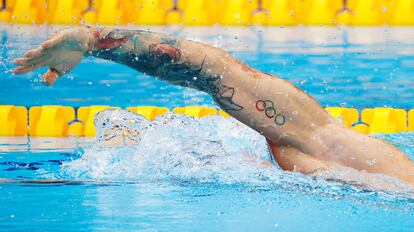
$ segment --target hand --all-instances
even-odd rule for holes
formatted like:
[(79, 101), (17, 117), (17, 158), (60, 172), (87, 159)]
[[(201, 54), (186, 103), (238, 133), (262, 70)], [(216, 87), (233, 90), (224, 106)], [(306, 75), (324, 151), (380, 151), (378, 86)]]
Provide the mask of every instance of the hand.
[(27, 52), (24, 56), (14, 60), (14, 64), (21, 67), (16, 68), (12, 71), (16, 74), (22, 74), (39, 68), (45, 66), (50, 68), (43, 76), (45, 82), (50, 85), (59, 77), (67, 73), (75, 67), (79, 63), (85, 52), (89, 49), (92, 39), (90, 31), (88, 28), (67, 28), (57, 32), (51, 36), (38, 47)]

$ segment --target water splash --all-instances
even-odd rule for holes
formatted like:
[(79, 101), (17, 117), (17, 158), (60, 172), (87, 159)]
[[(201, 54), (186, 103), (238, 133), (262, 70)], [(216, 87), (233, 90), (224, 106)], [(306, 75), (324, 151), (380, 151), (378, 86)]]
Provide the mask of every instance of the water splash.
[[(264, 137), (255, 131), (233, 119), (227, 119), (217, 116), (205, 117), (200, 119), (169, 113), (152, 121), (148, 121), (142, 116), (128, 111), (112, 109), (100, 112), (95, 119), (95, 124), (97, 128), (97, 142), (90, 147), (85, 149), (81, 158), (63, 164), (56, 177), (60, 179), (90, 180), (97, 181), (165, 181), (179, 183), (241, 184), (258, 187), (292, 189), (327, 194), (333, 192), (342, 194), (344, 189), (359, 192), (367, 186), (371, 189), (380, 190), (387, 189), (391, 191), (410, 192), (409, 188), (395, 179), (383, 175), (360, 172), (350, 168), (321, 173), (313, 177), (306, 176), (298, 173), (283, 172), (277, 166), (271, 167), (263, 165), (263, 161), (271, 162), (271, 155)], [(342, 182), (350, 183), (356, 186), (347, 185)]]
[(95, 119), (95, 124), (97, 128), (97, 142), (91, 147), (86, 149), (82, 158), (63, 164), (59, 178), (81, 179), (116, 180), (168, 180), (187, 181), (232, 183), (248, 181), (266, 171), (273, 171), (277, 172), (276, 168), (265, 167), (260, 163), (264, 160), (269, 160), (270, 154), (265, 139), (256, 132), (233, 119), (226, 119), (216, 116), (197, 119), (171, 113), (162, 116), (153, 121), (149, 121), (140, 115), (131, 112), (120, 110), (108, 110), (98, 114)]

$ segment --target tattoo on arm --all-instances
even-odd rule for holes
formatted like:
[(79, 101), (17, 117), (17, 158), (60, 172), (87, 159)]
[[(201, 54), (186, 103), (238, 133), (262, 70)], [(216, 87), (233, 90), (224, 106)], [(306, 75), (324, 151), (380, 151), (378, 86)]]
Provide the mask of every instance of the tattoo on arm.
[(269, 119), (273, 119), (274, 123), (278, 126), (280, 126), (284, 125), (286, 121), (286, 117), (284, 116), (283, 112), (277, 112), (275, 104), (270, 100), (257, 100), (255, 106), (256, 106), (256, 110), (260, 112), (264, 112), (264, 113)]
[(102, 29), (93, 31), (94, 41), (92, 48), (88, 55), (124, 64), (146, 74), (153, 76), (170, 83), (193, 88), (203, 91), (211, 95), (218, 104), (226, 111), (240, 111), (244, 108), (233, 101), (235, 92), (235, 88), (223, 84), (220, 75), (207, 73), (203, 68), (208, 54), (206, 53), (201, 63), (197, 65), (194, 61), (186, 59), (182, 56), (183, 52), (180, 46), (180, 40), (172, 36), (142, 31), (137, 31), (113, 29)]

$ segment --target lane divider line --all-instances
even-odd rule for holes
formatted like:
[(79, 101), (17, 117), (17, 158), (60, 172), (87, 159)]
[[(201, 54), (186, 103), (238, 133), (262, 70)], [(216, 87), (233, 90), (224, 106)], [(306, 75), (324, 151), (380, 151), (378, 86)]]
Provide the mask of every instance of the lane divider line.
[[(28, 109), (22, 106), (6, 105), (0, 105), (0, 136), (26, 136), (55, 137), (78, 136), (82, 137), (87, 136), (95, 136), (96, 132), (94, 124), (94, 118), (95, 114), (106, 109), (113, 108), (120, 109), (120, 107), (115, 107), (104, 105), (83, 106), (76, 109), (74, 107), (55, 105), (33, 106)], [(407, 111), (403, 109), (379, 107), (375, 108), (365, 108), (359, 112), (356, 108), (334, 107), (325, 108), (328, 113), (348, 127), (365, 134), (378, 133), (393, 133), (414, 131), (414, 108)], [(172, 112), (179, 114), (184, 114), (191, 117), (198, 118), (209, 116), (221, 116), (227, 118), (232, 117), (222, 110), (218, 110), (213, 107), (190, 106), (172, 108)], [(170, 111), (168, 107), (146, 106), (126, 107), (127, 111), (128, 110), (142, 115), (149, 120), (153, 120), (157, 117)], [(255, 105), (261, 111), (265, 102), (260, 101)]]

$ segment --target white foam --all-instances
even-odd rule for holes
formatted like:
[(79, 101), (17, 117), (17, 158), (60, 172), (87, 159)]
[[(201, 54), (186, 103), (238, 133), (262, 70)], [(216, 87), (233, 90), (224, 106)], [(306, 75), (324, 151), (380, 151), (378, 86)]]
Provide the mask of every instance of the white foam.
[(165, 181), (203, 183), (234, 184), (242, 184), (268, 186), (277, 186), (281, 188), (294, 188), (317, 189), (323, 187), (325, 192), (328, 185), (333, 186), (344, 185), (340, 183), (327, 183), (325, 179), (336, 180), (374, 189), (406, 192), (410, 191), (408, 187), (394, 179), (382, 175), (360, 172), (353, 169), (337, 170), (327, 173), (320, 173), (317, 179), (296, 173), (284, 172), (277, 167), (267, 167), (262, 164), (262, 160), (271, 161), (271, 155), (264, 137), (255, 131), (233, 119), (227, 119), (218, 116), (206, 117), (200, 119), (169, 113), (152, 121), (147, 120), (142, 116), (125, 110), (106, 110), (98, 114), (95, 119), (95, 124), (97, 128), (97, 142), (87, 148), (81, 158), (63, 164), (57, 178), (83, 180), (138, 181)]
[(60, 174), (70, 179), (80, 179), (141, 180), (159, 180), (170, 179), (184, 181), (211, 182), (231, 183), (248, 181), (264, 171), (278, 172), (277, 167), (271, 168), (265, 167), (260, 163), (264, 160), (269, 160), (270, 154), (265, 139), (256, 132), (233, 119), (225, 119), (218, 116), (196, 119), (185, 116), (169, 113), (153, 121), (149, 121), (139, 115), (124, 110), (108, 110), (98, 114), (95, 120), (98, 141), (91, 147), (86, 149), (84, 155), (79, 159), (63, 164)]

